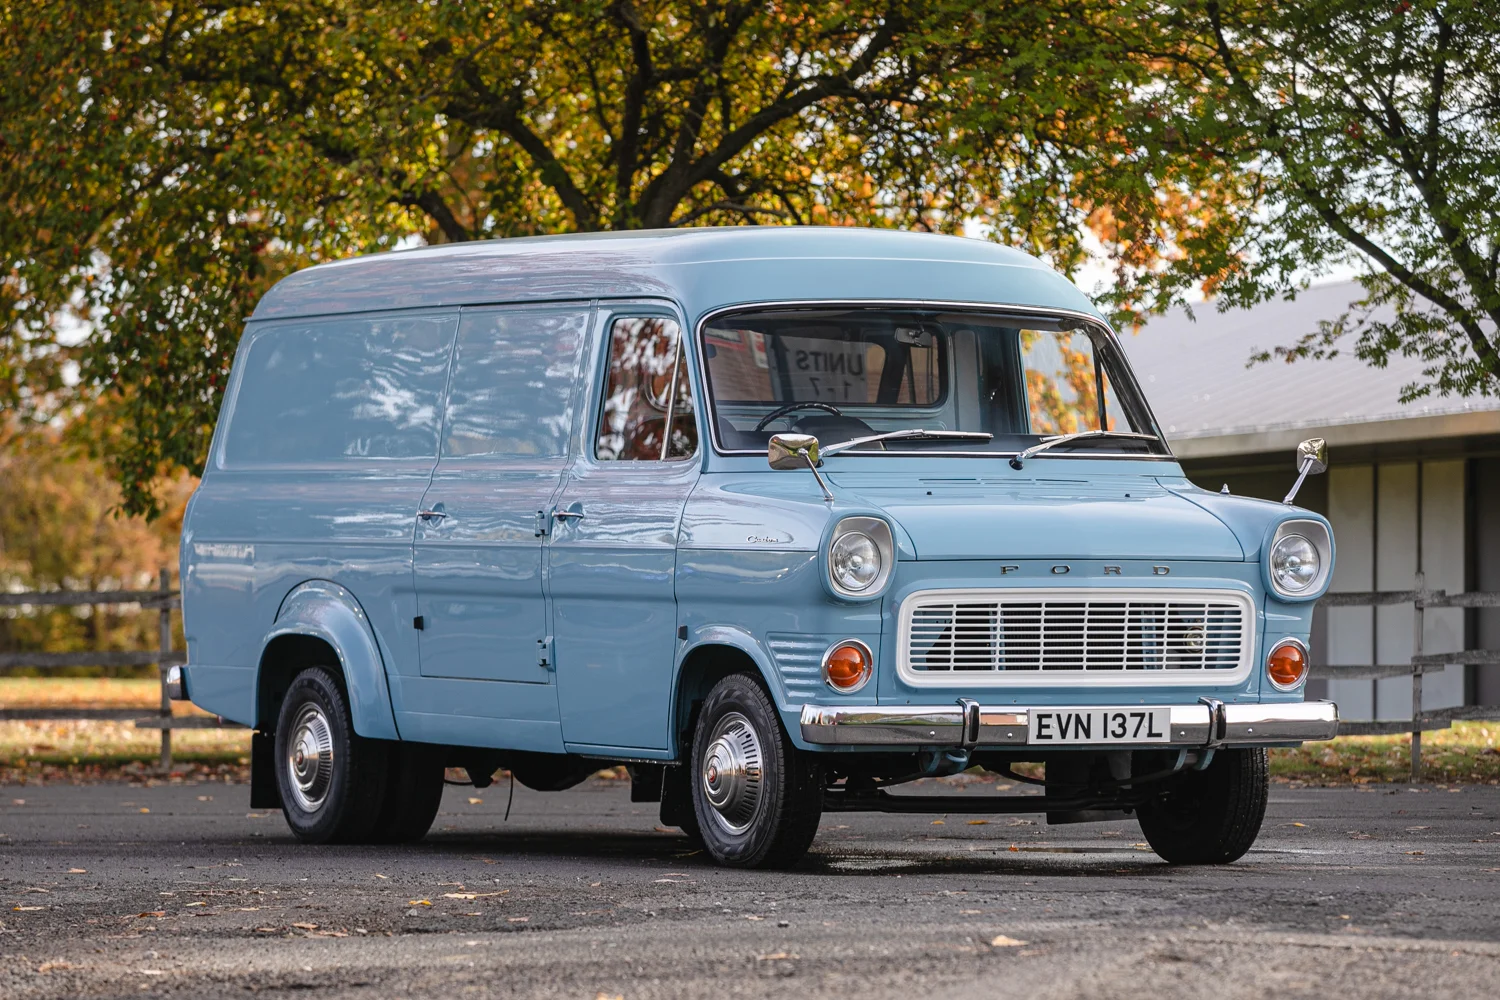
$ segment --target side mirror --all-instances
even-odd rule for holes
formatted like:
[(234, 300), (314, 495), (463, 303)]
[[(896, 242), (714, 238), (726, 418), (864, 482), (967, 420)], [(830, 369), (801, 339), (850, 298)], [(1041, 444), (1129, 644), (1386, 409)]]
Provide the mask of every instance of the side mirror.
[(768, 461), (771, 469), (786, 470), (808, 467), (816, 467), (819, 461), (819, 441), (814, 435), (787, 433), (778, 433), (771, 437), (768, 446)]
[(1302, 441), (1297, 448), (1297, 466), (1299, 473), (1315, 475), (1325, 472), (1327, 468), (1327, 450), (1326, 441), (1321, 438), (1313, 438)]
[(1282, 502), (1291, 505), (1307, 476), (1324, 473), (1327, 468), (1327, 448), (1325, 438), (1313, 438), (1302, 441), (1297, 448), (1296, 465), (1299, 475), (1291, 489)]
[(824, 495), (825, 501), (832, 503), (835, 497), (818, 471), (819, 457), (819, 441), (814, 435), (788, 433), (772, 434), (768, 446), (768, 461), (771, 468), (777, 470), (788, 470), (806, 467), (811, 471)]

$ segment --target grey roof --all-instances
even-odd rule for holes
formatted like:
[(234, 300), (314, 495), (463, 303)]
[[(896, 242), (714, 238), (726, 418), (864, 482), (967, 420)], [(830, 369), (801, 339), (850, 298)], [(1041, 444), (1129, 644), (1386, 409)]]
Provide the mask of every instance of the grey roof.
[(1210, 303), (1195, 306), (1193, 320), (1182, 307), (1150, 321), (1138, 334), (1122, 333), (1120, 338), (1161, 425), (1179, 456), (1194, 457), (1279, 449), (1302, 432), (1323, 431), (1331, 444), (1465, 433), (1500, 432), (1500, 398), (1427, 397), (1411, 403), (1400, 403), (1401, 386), (1421, 379), (1421, 359), (1397, 357), (1384, 369), (1376, 369), (1352, 355), (1352, 341), (1333, 359), (1246, 365), (1253, 351), (1293, 344), (1301, 335), (1316, 331), (1318, 320), (1335, 318), (1363, 293), (1354, 281), (1315, 285), (1291, 301), (1273, 301), (1248, 309), (1220, 313)]

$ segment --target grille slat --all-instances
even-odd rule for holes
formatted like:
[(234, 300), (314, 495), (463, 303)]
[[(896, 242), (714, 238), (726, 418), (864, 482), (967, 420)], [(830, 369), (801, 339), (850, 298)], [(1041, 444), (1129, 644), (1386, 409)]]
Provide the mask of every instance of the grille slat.
[(1248, 604), (1235, 596), (1221, 598), (1171, 593), (1080, 597), (1075, 594), (1039, 597), (1021, 592), (918, 595), (907, 602), (904, 626), (906, 667), (919, 672), (976, 672), (1091, 673), (1105, 671), (1232, 671), (1240, 667), (1248, 654), (1252, 623)]

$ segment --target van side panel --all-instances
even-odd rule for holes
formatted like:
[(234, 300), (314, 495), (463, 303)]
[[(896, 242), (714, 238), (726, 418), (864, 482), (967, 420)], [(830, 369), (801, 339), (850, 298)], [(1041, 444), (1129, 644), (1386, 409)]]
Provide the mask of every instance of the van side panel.
[[(182, 551), (184, 620), (188, 643), (187, 690), (197, 705), (236, 721), (254, 725), (256, 680), (265, 644), (290, 593), (301, 585), (318, 579), (339, 585), (362, 612), (385, 671), (418, 672), (410, 548), (416, 511), (437, 457), (437, 422), (458, 312), (451, 311), (418, 315), (346, 317), (252, 325), (242, 343), (208, 468), (187, 515)], [(355, 668), (348, 679), (355, 704), (389, 694), (353, 689), (369, 682)]]

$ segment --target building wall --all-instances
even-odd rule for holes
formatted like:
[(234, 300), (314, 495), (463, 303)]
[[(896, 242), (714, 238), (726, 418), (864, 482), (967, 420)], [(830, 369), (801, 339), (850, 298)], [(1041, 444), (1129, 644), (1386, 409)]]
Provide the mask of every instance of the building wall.
[[(1500, 592), (1500, 457), (1473, 458), (1469, 470), (1469, 512), (1472, 540), (1469, 563), (1470, 591)], [(1500, 664), (1469, 666), (1467, 700), (1468, 704), (1500, 706)], [(1468, 649), (1500, 650), (1500, 608), (1473, 610), (1470, 614)]]
[[(1332, 591), (1411, 590), (1420, 571), (1428, 589), (1464, 592), (1467, 574), (1467, 518), (1466, 463), (1460, 459), (1428, 462), (1396, 462), (1330, 468), (1328, 517), (1334, 526), (1338, 555)], [(1405, 664), (1415, 652), (1415, 612), (1409, 604), (1372, 608), (1333, 608), (1326, 612), (1328, 662), (1336, 664)], [(1339, 703), (1342, 717), (1353, 719), (1400, 719), (1412, 715), (1412, 681), (1405, 676), (1368, 680), (1337, 680), (1328, 684), (1328, 696)], [(1464, 650), (1465, 616), (1461, 609), (1430, 609), (1424, 613), (1423, 653)], [(1422, 705), (1424, 710), (1465, 704), (1465, 670), (1460, 664), (1424, 676)]]

